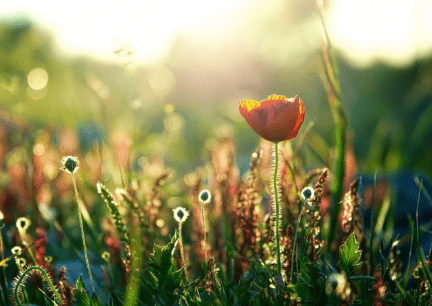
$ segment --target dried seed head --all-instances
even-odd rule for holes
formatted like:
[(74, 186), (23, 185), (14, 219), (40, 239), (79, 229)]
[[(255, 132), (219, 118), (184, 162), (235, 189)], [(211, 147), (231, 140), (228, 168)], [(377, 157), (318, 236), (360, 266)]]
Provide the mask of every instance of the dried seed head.
[(314, 189), (310, 187), (306, 187), (302, 190), (301, 194), (304, 201), (305, 200), (313, 198), (314, 194)]
[(63, 157), (62, 162), (61, 160), (63, 166), (60, 169), (66, 172), (73, 173), (79, 168), (79, 161), (77, 157), (69, 156), (65, 157)]
[(178, 207), (174, 209), (173, 208), (174, 217), (177, 222), (181, 223), (185, 221), (186, 221), (187, 217), (189, 216), (189, 212), (185, 209), (182, 207)]
[(199, 200), (205, 204), (210, 202), (211, 198), (211, 193), (207, 190), (202, 190), (199, 195)]
[(22, 217), (21, 217), (17, 219), (16, 224), (17, 227), (20, 232), (26, 232), (28, 228), (31, 224), (31, 222), (28, 218)]

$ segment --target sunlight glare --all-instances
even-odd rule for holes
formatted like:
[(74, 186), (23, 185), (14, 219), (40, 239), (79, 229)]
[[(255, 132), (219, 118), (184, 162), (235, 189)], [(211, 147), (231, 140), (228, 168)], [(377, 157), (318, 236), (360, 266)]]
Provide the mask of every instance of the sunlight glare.
[(431, 37), (432, 29), (432, 20), (429, 15), (432, 10), (432, 1), (418, 1), (402, 0), (398, 1), (382, 0), (367, 0), (361, 1), (333, 0), (327, 17), (331, 38), (336, 46), (357, 66), (368, 66), (378, 59), (394, 65), (408, 65), (417, 57), (425, 57), (430, 55), (432, 51)]
[(147, 0), (141, 1), (127, 0), (119, 1), (94, 1), (78, 0), (68, 5), (61, 1), (47, 0), (36, 1), (28, 0), (18, 0), (0, 3), (0, 11), (2, 15), (9, 14), (18, 14), (31, 16), (36, 22), (54, 33), (60, 49), (70, 54), (85, 54), (98, 55), (98, 58), (117, 60), (112, 52), (115, 46), (114, 42), (119, 40), (129, 42), (136, 60), (149, 63), (159, 60), (168, 53), (170, 47), (177, 35), (198, 29), (202, 30), (211, 25), (208, 21), (216, 16), (222, 16), (227, 12), (237, 9), (245, 0), (191, 0), (179, 1), (171, 0), (151, 1)]

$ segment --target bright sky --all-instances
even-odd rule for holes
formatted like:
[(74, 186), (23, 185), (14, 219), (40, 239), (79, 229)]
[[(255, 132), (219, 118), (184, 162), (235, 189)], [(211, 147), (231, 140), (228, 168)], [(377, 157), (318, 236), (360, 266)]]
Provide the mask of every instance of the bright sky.
[(9, 19), (18, 12), (23, 12), (28, 15), (55, 34), (57, 42), (61, 49), (74, 53), (88, 53), (105, 58), (113, 57), (112, 52), (116, 45), (114, 41), (129, 42), (138, 60), (150, 62), (163, 56), (168, 50), (174, 38), (179, 32), (195, 32), (197, 28), (205, 30), (206, 25), (211, 26), (212, 19), (229, 11), (238, 10), (246, 0), (129, 0), (114, 1), (110, 0), (103, 1), (87, 0), (64, 1), (50, 0), (13, 0), (0, 3), (0, 20), (5, 17)]
[(329, 28), (337, 48), (343, 51), (351, 60), (355, 64), (359, 66), (366, 66), (378, 59), (396, 65), (407, 65), (416, 57), (423, 58), (432, 55), (432, 0), (333, 0), (333, 4), (328, 16)]
[[(134, 52), (136, 61), (152, 63), (165, 55), (177, 34), (193, 34), (211, 29), (216, 20), (224, 19), (224, 30), (234, 27), (236, 20), (248, 18), (255, 21), (249, 15), (254, 10), (254, 14), (278, 14), (277, 9), (270, 11), (269, 6), (280, 8), (282, 2), (287, 0), (140, 0), (103, 1), (91, 0), (59, 1), (55, 0), (15, 0), (0, 2), (0, 20), (11, 17), (18, 12), (24, 12), (54, 33), (60, 48), (71, 53), (84, 53), (107, 59), (114, 59), (112, 52), (115, 47), (114, 41), (129, 42)], [(332, 41), (355, 65), (366, 66), (376, 60), (382, 60), (395, 65), (405, 65), (417, 57), (431, 56), (432, 49), (432, 1), (418, 0), (332, 0), (327, 22)]]

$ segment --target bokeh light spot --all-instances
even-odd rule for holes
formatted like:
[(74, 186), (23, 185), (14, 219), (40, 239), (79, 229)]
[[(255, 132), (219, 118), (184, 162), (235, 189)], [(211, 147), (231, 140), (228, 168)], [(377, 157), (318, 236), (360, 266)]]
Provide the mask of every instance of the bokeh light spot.
[(27, 80), (30, 87), (34, 90), (40, 90), (46, 87), (46, 86), (48, 82), (48, 73), (42, 68), (33, 68), (28, 75)]
[(44, 154), (45, 150), (45, 148), (43, 144), (39, 143), (37, 143), (33, 148), (33, 152), (35, 155), (40, 156)]
[(165, 225), (165, 221), (163, 219), (159, 219), (156, 221), (156, 225), (161, 228), (162, 227)]
[(175, 108), (173, 104), (169, 103), (164, 106), (164, 111), (166, 114), (170, 114), (174, 112)]

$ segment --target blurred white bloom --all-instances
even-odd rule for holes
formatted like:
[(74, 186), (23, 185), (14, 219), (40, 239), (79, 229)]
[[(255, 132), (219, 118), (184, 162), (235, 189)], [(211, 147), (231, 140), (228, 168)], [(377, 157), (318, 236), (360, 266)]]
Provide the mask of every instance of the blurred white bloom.
[(16, 246), (12, 248), (11, 251), (13, 255), (21, 255), (22, 249), (20, 246)]
[(211, 198), (211, 193), (207, 190), (202, 190), (199, 195), (199, 200), (205, 204), (210, 202)]
[(31, 222), (28, 218), (24, 217), (21, 217), (17, 219), (16, 224), (17, 227), (20, 232), (26, 232), (28, 228), (31, 224)]
[(304, 200), (308, 199), (312, 199), (314, 195), (314, 189), (310, 187), (306, 187), (302, 190), (301, 195), (303, 199)]
[(175, 220), (178, 222), (182, 222), (186, 221), (187, 217), (189, 216), (189, 212), (185, 209), (182, 207), (178, 207), (174, 209), (173, 208), (174, 216)]

